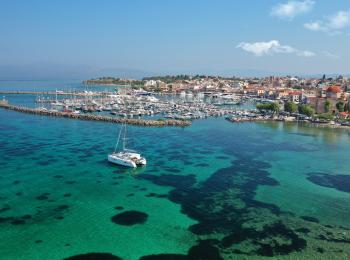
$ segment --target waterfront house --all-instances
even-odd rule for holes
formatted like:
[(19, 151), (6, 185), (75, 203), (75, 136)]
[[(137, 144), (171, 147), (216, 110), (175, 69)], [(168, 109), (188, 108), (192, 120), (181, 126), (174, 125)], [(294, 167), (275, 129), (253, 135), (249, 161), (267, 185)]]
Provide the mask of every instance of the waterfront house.
[(264, 97), (265, 95), (265, 89), (263, 88), (260, 88), (256, 89), (256, 95), (259, 97)]
[(302, 91), (291, 91), (288, 96), (290, 101), (294, 102), (295, 103), (299, 103), (302, 99)]
[(348, 112), (341, 112), (338, 114), (340, 119), (349, 119), (350, 117), (350, 113)]
[(340, 98), (343, 91), (342, 90), (339, 86), (331, 86), (326, 89), (326, 97), (328, 98), (335, 99), (333, 98), (338, 99)]
[(279, 89), (275, 91), (274, 96), (275, 99), (283, 99), (287, 98), (289, 94), (289, 90), (285, 89)]

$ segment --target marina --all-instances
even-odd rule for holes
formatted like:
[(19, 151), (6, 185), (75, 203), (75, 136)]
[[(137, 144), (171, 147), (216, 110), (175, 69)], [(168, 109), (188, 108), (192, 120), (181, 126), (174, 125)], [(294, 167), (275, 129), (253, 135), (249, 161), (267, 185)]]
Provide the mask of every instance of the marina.
[[(58, 112), (64, 112), (65, 115), (71, 113), (75, 115), (71, 118), (90, 118), (88, 117), (75, 116), (81, 113), (95, 115), (100, 117), (108, 115), (114, 118), (137, 118), (139, 119), (143, 117), (154, 118), (165, 120), (185, 120), (202, 119), (210, 117), (215, 117), (233, 114), (237, 108), (238, 101), (232, 102), (240, 98), (233, 96), (230, 97), (225, 95), (220, 98), (216, 95), (207, 96), (205, 100), (203, 93), (198, 93), (195, 97), (178, 95), (154, 95), (150, 93), (142, 91), (129, 90), (125, 88), (117, 92), (95, 92), (91, 91), (86, 94), (74, 92), (69, 93), (64, 92), (61, 98), (53, 94), (53, 98), (39, 93), (31, 93), (36, 96), (35, 101), (37, 113), (48, 114), (49, 111), (52, 115)], [(63, 92), (56, 91), (56, 93), (63, 93)], [(18, 108), (17, 111), (24, 110)], [(20, 92), (16, 95), (21, 95)], [(4, 104), (6, 95), (4, 98)]]
[[(237, 123), (259, 121), (273, 121), (296, 122), (306, 123), (315, 127), (348, 128), (350, 125), (348, 121), (340, 120), (322, 120), (310, 117), (297, 113), (292, 114), (284, 111), (274, 112), (256, 109), (256, 104), (273, 104), (273, 100), (261, 98), (256, 98), (255, 96), (217, 93), (205, 93), (201, 92), (194, 95), (183, 92), (178, 95), (170, 94), (157, 94), (141, 90), (134, 90), (125, 86), (115, 91), (104, 92), (92, 91), (82, 91), (66, 92), (55, 90), (55, 92), (28, 92), (18, 91), (7, 95), (10, 96), (20, 96), (24, 93), (36, 98), (32, 102), (34, 108), (11, 104), (4, 97), (0, 102), (0, 108), (13, 110), (18, 112), (75, 119), (116, 123), (122, 123), (145, 126), (189, 126), (192, 120), (214, 117), (225, 117), (229, 122)], [(243, 106), (248, 103), (252, 105), (246, 107)], [(45, 93), (51, 93), (46, 96)]]
[(121, 118), (114, 118), (105, 116), (101, 116), (88, 114), (79, 114), (68, 112), (52, 111), (44, 109), (33, 109), (29, 108), (10, 105), (3, 101), (0, 101), (0, 108), (11, 110), (23, 113), (39, 115), (43, 116), (62, 117), (71, 119), (75, 119), (93, 121), (97, 121), (113, 123), (125, 123), (134, 125), (147, 126), (187, 126), (191, 124), (191, 121), (179, 120), (149, 120)]

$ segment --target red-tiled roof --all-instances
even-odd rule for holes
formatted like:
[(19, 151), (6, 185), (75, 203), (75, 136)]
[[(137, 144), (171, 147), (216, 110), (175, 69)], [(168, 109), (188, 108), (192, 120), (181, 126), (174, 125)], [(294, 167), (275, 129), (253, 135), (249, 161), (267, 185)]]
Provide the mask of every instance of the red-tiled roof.
[(291, 95), (300, 95), (303, 93), (300, 91), (292, 91), (288, 93)]
[(331, 86), (329, 87), (328, 87), (326, 91), (328, 92), (337, 93), (341, 93), (342, 91), (342, 89), (338, 86)]
[(340, 112), (339, 115), (341, 118), (348, 118), (350, 114), (349, 112)]

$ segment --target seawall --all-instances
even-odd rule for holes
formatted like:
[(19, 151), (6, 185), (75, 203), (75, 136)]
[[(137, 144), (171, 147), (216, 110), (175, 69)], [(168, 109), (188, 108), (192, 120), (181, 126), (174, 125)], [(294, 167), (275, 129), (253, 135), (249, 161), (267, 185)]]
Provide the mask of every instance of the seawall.
[(65, 118), (82, 120), (91, 121), (97, 121), (113, 123), (124, 123), (132, 125), (161, 127), (168, 126), (179, 126), (183, 127), (191, 125), (191, 121), (187, 120), (152, 120), (138, 119), (116, 118), (106, 116), (87, 114), (77, 114), (65, 112), (45, 110), (41, 109), (35, 109), (24, 107), (12, 105), (9, 104), (5, 101), (0, 101), (0, 108), (11, 110), (23, 113), (39, 115), (44, 116), (61, 117)]

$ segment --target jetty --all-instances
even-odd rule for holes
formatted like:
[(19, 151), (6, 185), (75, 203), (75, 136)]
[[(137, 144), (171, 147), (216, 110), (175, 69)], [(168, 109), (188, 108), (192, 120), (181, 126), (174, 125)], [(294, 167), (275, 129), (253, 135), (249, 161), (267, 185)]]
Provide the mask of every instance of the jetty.
[(44, 116), (59, 117), (65, 118), (82, 120), (91, 121), (97, 121), (113, 123), (124, 123), (132, 125), (143, 126), (152, 126), (156, 127), (173, 126), (178, 126), (183, 127), (191, 125), (191, 121), (187, 120), (149, 120), (141, 119), (121, 118), (117, 118), (105, 116), (88, 114), (77, 114), (69, 112), (56, 111), (50, 110), (40, 109), (36, 109), (25, 107), (13, 105), (9, 104), (5, 99), (0, 102), (0, 108), (19, 112), (24, 113)]
[(37, 95), (35, 96), (41, 95), (45, 95), (50, 96), (54, 95), (61, 96), (100, 96), (108, 94), (110, 92), (91, 92), (93, 91), (85, 92), (81, 92), (71, 91), (73, 92), (65, 91), (0, 91), (0, 95)]

